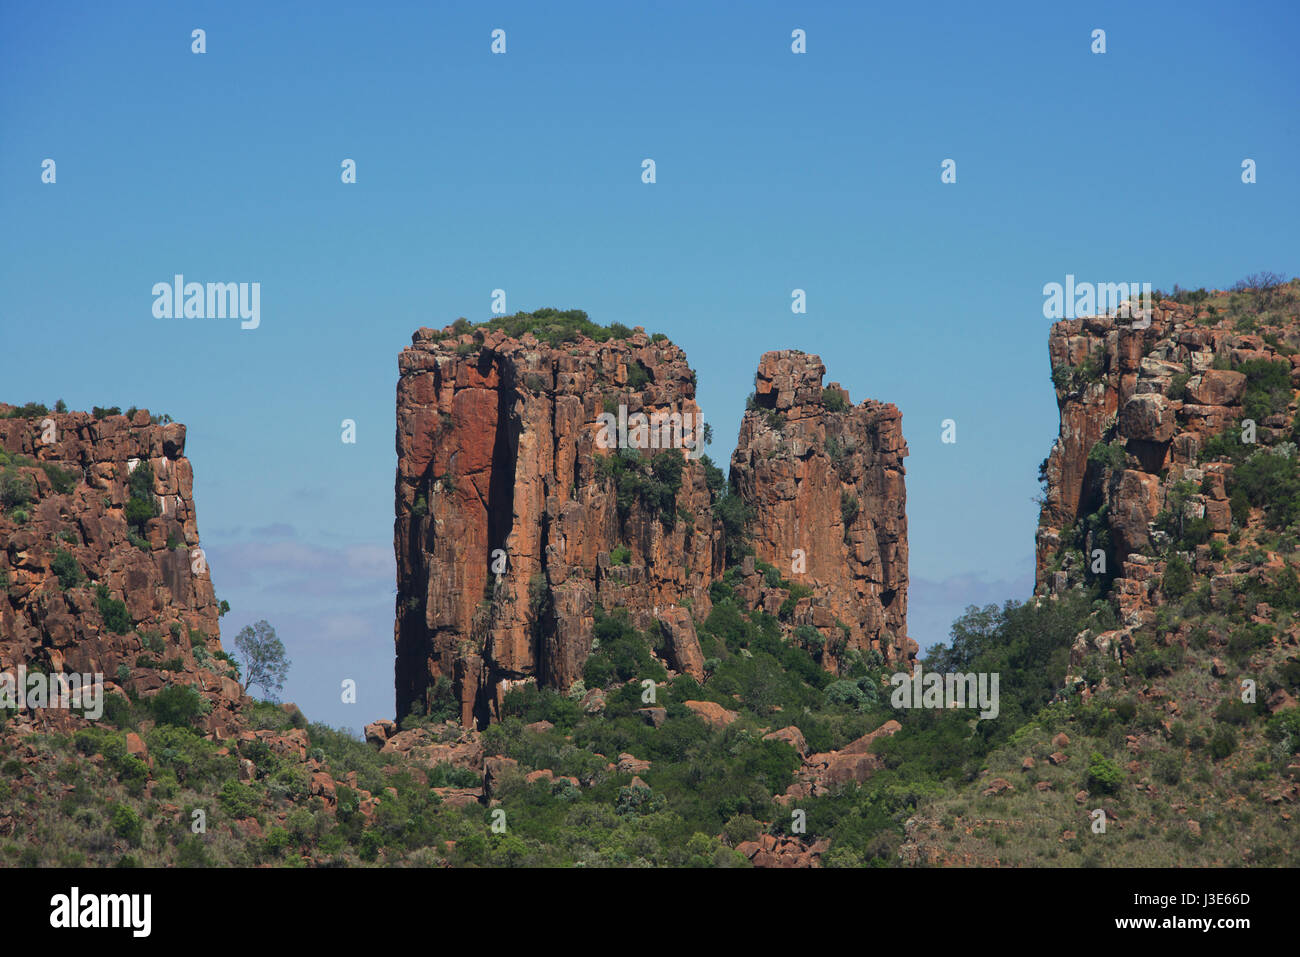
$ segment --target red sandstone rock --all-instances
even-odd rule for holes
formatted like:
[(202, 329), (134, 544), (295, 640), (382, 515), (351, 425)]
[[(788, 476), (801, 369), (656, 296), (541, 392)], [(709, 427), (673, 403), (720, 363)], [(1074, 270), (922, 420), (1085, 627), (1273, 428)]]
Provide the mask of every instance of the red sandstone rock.
[[(400, 717), (414, 704), (429, 705), (439, 678), (449, 679), (465, 726), (496, 718), (507, 689), (528, 680), (565, 692), (578, 680), (591, 648), (594, 604), (627, 609), (634, 625), (644, 629), (658, 623), (666, 636), (668, 665), (702, 682), (706, 677), (694, 623), (710, 612), (709, 584), (724, 571), (721, 533), (701, 464), (687, 457), (671, 522), (638, 501), (617, 503), (612, 480), (601, 470), (598, 416), (608, 409), (698, 416), (694, 376), (677, 346), (636, 333), (626, 340), (582, 340), (551, 347), (526, 334), (517, 340), (479, 329), (467, 335), (421, 329), (399, 359), (395, 549), (398, 561), (397, 643), (397, 710)], [(826, 638), (825, 664), (833, 669), (848, 649), (877, 650), (889, 661), (910, 661), (918, 649), (906, 635), (907, 549), (901, 418), (895, 406), (869, 401), (850, 407), (847, 392), (833, 383), (823, 393), (818, 357), (784, 351), (763, 356), (756, 383), (756, 409), (746, 413), (731, 469), (738, 491), (752, 507), (754, 550), (790, 581), (812, 589), (783, 616), (788, 638), (799, 625), (811, 625)], [(793, 596), (763, 581), (749, 561), (736, 590), (739, 597), (778, 615)], [(598, 710), (603, 701), (589, 692), (583, 709)], [(802, 565), (792, 566), (790, 551), (803, 549)], [(648, 451), (649, 455), (680, 455), (679, 448)], [(628, 553), (616, 565), (610, 554), (617, 548)]]
[[(590, 650), (594, 604), (627, 608), (636, 627), (650, 627), (658, 610), (668, 609), (677, 669), (702, 675), (702, 662), (687, 630), (689, 619), (670, 610), (687, 602), (700, 617), (710, 610), (708, 583), (722, 570), (704, 468), (679, 448), (647, 449), (641, 454), (683, 456), (682, 482), (670, 525), (638, 501), (620, 513), (612, 483), (596, 466), (610, 452), (598, 446), (599, 414), (622, 403), (629, 413), (697, 415), (693, 374), (679, 348), (637, 332), (630, 338), (545, 345), (528, 333), (518, 340), (480, 331), (458, 340), (421, 329), (399, 359), (397, 516), (395, 541), (399, 584), (396, 625), (398, 714), (428, 699), (439, 675), (452, 680), (464, 724), (482, 723), (495, 717), (508, 684), (529, 678), (566, 692), (580, 676)], [(508, 563), (500, 577), (492, 571), (493, 550), (502, 549)], [(620, 545), (630, 550), (627, 564), (613, 565), (609, 552)], [(638, 389), (629, 388), (631, 367), (645, 380)]]
[(714, 702), (708, 701), (699, 701), (687, 700), (682, 703), (708, 724), (718, 728), (726, 727), (739, 717), (738, 713), (726, 709)]
[[(794, 623), (816, 626), (827, 640), (829, 664), (847, 649), (875, 649), (889, 662), (909, 662), (918, 648), (906, 634), (907, 572), (908, 562), (903, 459), (908, 455), (896, 406), (869, 400), (852, 407), (844, 390), (833, 384), (822, 392), (823, 365), (817, 356), (789, 350), (764, 354), (757, 373), (753, 408), (745, 413), (731, 465), (731, 479), (753, 513), (753, 547), (758, 558), (775, 566), (784, 578), (812, 589), (812, 598), (795, 610)], [(826, 395), (844, 408), (831, 412)], [(837, 622), (848, 626), (847, 638), (841, 634)], [(778, 592), (776, 606), (786, 597)]]
[[(8, 601), (0, 601), (0, 671), (35, 662), (52, 670), (105, 675), (106, 692), (131, 690), (146, 698), (168, 684), (192, 684), (212, 707), (201, 722), (206, 732), (227, 736), (244, 723), (238, 709), (245, 698), (237, 683), (221, 674), (225, 667), (209, 657), (221, 649), (217, 604), (206, 562), (197, 563), (199, 543), (191, 466), (184, 454), (186, 430), (180, 423), (154, 424), (143, 409), (132, 418), (120, 414), (97, 419), (87, 412), (50, 413), (36, 418), (0, 418), (0, 448), (19, 459), (15, 469), (33, 491), (26, 524), (15, 523), (13, 509), (0, 510), (0, 577), (9, 580)], [(146, 461), (153, 472), (152, 496), (160, 514), (146, 523), (140, 549), (129, 540), (125, 515), (131, 470)], [(109, 631), (97, 607), (96, 584), (103, 584), (111, 599), (123, 602), (130, 623), (124, 635)], [(69, 553), (82, 580), (65, 590), (51, 568), (58, 552)], [(38, 725), (69, 730), (78, 722), (65, 712), (49, 709), (33, 713)], [(60, 494), (41, 465), (59, 469), (69, 477), (72, 488)], [(163, 673), (136, 662), (179, 658), (181, 669)], [(146, 654), (141, 635), (156, 635), (165, 650)], [(44, 420), (52, 422), (54, 442), (45, 443)], [(206, 636), (197, 649), (191, 647), (190, 631)], [(13, 408), (0, 403), (0, 413)]]
[[(1197, 460), (1205, 441), (1240, 420), (1246, 378), (1241, 372), (1212, 368), (1217, 360), (1259, 358), (1296, 364), (1259, 334), (1240, 334), (1226, 315), (1208, 326), (1198, 322), (1193, 308), (1166, 301), (1156, 305), (1151, 325), (1143, 330), (1108, 318), (1084, 318), (1055, 323), (1048, 341), (1052, 369), (1077, 368), (1085, 357), (1093, 356), (1098, 375), (1093, 382), (1059, 386), (1060, 433), (1045, 464), (1046, 491), (1037, 539), (1036, 590), (1041, 594), (1060, 592), (1086, 579), (1085, 568), (1066, 562), (1058, 572), (1051, 569), (1065, 543), (1061, 533), (1104, 504), (1113, 541), (1108, 566), (1122, 572), (1111, 586), (1126, 624), (1140, 624), (1159, 600), (1158, 583), (1164, 568), (1133, 555), (1153, 544), (1153, 521), (1167, 505), (1168, 494), (1176, 483), (1188, 481), (1194, 489), (1188, 515), (1205, 517), (1213, 534), (1224, 535), (1233, 525), (1223, 481), (1231, 465)], [(1123, 469), (1113, 474), (1088, 459), (1094, 444), (1103, 440), (1123, 446), (1127, 458)], [(1196, 572), (1215, 581), (1218, 577), (1208, 551), (1197, 560)], [(1174, 376), (1188, 374), (1182, 394), (1172, 393)], [(1286, 337), (1290, 330), (1261, 330)]]

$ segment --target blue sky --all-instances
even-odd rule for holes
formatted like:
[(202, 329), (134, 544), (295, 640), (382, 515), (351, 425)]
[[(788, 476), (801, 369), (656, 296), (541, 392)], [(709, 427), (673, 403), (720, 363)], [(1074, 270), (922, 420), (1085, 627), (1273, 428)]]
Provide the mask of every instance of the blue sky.
[[(719, 462), (727, 461), (760, 353), (781, 347), (816, 352), (853, 396), (897, 403), (911, 451), (907, 475), (911, 552), (910, 632), (924, 647), (941, 639), (964, 605), (1030, 594), (1037, 468), (1057, 432), (1041, 287), (1070, 273), (1085, 281), (1224, 286), (1254, 271), (1300, 272), (1295, 3), (929, 4), (884, 10), (849, 4), (394, 4), (128, 3), (117, 7), (9, 0), (0, 19), (0, 399), (148, 407), (187, 423), (201, 531), (218, 595), (233, 604), (222, 637), (261, 617), (275, 625), (294, 662), (284, 694), (317, 719), (354, 728), (392, 712), (394, 403), (397, 354), (417, 326), (490, 318), (490, 291), (505, 289), (509, 311), (554, 306), (667, 333), (691, 358)], [(151, 287), (178, 272), (192, 280), (261, 282), (261, 323), (153, 318)], [(357, 680), (358, 704), (340, 703), (339, 683)], [(792, 289), (807, 290), (808, 314), (790, 313)], [(957, 444), (940, 443), (942, 419), (957, 420)], [(339, 441), (343, 418), (357, 421), (357, 444)], [(807, 54), (790, 52), (792, 29), (807, 31)], [(490, 53), (492, 29), (506, 30), (507, 53)], [(1241, 183), (1242, 159), (1256, 160), (1258, 183)], [(344, 158), (356, 160), (357, 183), (339, 182)], [(957, 183), (940, 183), (940, 164), (955, 159)], [(43, 159), (57, 161), (57, 183), (41, 183)], [(206, 30), (207, 53), (190, 52), (194, 28)], [(1106, 30), (1106, 54), (1090, 52), (1093, 29)], [(656, 160), (657, 183), (640, 182), (645, 157)]]

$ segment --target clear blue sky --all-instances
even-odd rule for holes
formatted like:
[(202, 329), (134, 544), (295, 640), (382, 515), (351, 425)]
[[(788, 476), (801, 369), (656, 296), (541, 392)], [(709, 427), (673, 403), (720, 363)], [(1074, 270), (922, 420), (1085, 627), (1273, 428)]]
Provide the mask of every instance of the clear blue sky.
[[(816, 352), (853, 397), (896, 402), (910, 447), (911, 631), (923, 647), (940, 640), (965, 604), (1030, 594), (1037, 470), (1057, 431), (1041, 287), (1070, 273), (1084, 280), (1223, 286), (1253, 271), (1300, 272), (1296, 3), (1024, 4), (607, 4), (73, 3), (8, 1), (0, 19), (0, 399), (148, 407), (187, 423), (200, 525), (218, 595), (232, 602), (222, 638), (263, 617), (274, 623), (294, 662), (285, 694), (315, 718), (355, 727), (392, 712), (394, 403), (397, 354), (417, 326), (489, 318), (491, 290), (504, 287), (510, 311), (551, 305), (666, 333), (689, 353), (719, 462), (727, 461), (760, 353), (780, 347)], [(154, 319), (150, 287), (180, 271), (190, 280), (261, 282), (261, 328), (244, 332), (232, 321)], [(340, 704), (339, 682), (357, 680), (359, 704)], [(940, 422), (957, 420), (958, 444), (940, 444)], [(358, 444), (340, 443), (342, 419), (357, 420)], [(807, 290), (808, 314), (791, 315), (793, 288)], [(507, 54), (490, 54), (492, 29), (506, 29)], [(807, 30), (807, 54), (790, 52), (792, 29)], [(344, 158), (357, 161), (357, 184), (339, 182)], [(957, 160), (957, 183), (940, 184), (940, 164)], [(1090, 53), (1092, 29), (1106, 30), (1107, 53)], [(1240, 183), (1245, 157), (1257, 161), (1258, 183)], [(191, 54), (192, 29), (206, 30), (207, 53)], [(645, 157), (657, 161), (657, 184), (640, 182)], [(43, 159), (57, 161), (57, 183), (41, 183)]]

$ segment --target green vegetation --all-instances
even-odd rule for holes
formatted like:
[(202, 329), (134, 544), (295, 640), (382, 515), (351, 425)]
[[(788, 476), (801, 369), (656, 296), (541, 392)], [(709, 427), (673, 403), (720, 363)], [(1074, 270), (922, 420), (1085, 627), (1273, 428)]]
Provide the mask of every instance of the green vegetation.
[(1235, 370), (1246, 375), (1247, 383), (1242, 400), (1243, 416), (1259, 422), (1275, 413), (1285, 412), (1292, 395), (1289, 363), (1255, 358), (1236, 365)]
[(845, 411), (849, 408), (849, 404), (845, 400), (840, 390), (828, 387), (823, 390), (822, 399), (823, 405), (827, 411), (837, 413)]
[(627, 388), (635, 393), (642, 390), (652, 381), (650, 371), (638, 361), (634, 360), (627, 365)]
[(1077, 393), (1089, 385), (1102, 379), (1104, 372), (1104, 354), (1100, 348), (1087, 355), (1078, 366), (1061, 365), (1053, 368), (1051, 377), (1054, 387), (1059, 391), (1067, 393)]
[(246, 626), (236, 635), (235, 646), (242, 660), (245, 687), (259, 686), (272, 698), (282, 690), (290, 664), (283, 643), (276, 635), (274, 628), (266, 620), (261, 620), (252, 625)]
[(138, 536), (143, 537), (146, 533), (147, 523), (161, 513), (153, 491), (154, 483), (154, 475), (151, 464), (146, 460), (141, 460), (131, 472), (128, 480), (129, 498), (125, 511), (126, 522)]
[(1094, 751), (1090, 756), (1087, 771), (1087, 782), (1090, 789), (1106, 794), (1114, 794), (1119, 788), (1124, 778), (1124, 772), (1115, 762)]
[(540, 340), (552, 346), (567, 342), (573, 342), (585, 337), (600, 342), (616, 339), (627, 339), (634, 331), (617, 322), (605, 327), (591, 321), (585, 311), (576, 309), (562, 310), (547, 307), (530, 312), (519, 312), (509, 316), (500, 316), (476, 325), (462, 318), (452, 325), (452, 335), (480, 331), (485, 333), (500, 330), (514, 339), (530, 332)]
[(55, 493), (60, 495), (69, 494), (77, 486), (79, 479), (76, 473), (67, 471), (52, 463), (42, 463), (41, 467), (47, 476)]
[(58, 549), (51, 564), (51, 569), (58, 579), (62, 588), (66, 589), (76, 587), (85, 579), (78, 562), (71, 553), (63, 549)]
[(663, 526), (670, 529), (674, 527), (677, 519), (677, 495), (681, 487), (684, 460), (676, 450), (664, 450), (649, 456), (643, 456), (638, 449), (620, 449), (612, 453), (596, 457), (596, 469), (600, 480), (614, 483), (620, 522), (625, 522), (633, 506), (639, 503), (643, 509), (658, 516)]
[(842, 489), (840, 505), (841, 515), (845, 531), (845, 537), (848, 537), (849, 531), (859, 512), (859, 501), (854, 493)]
[(120, 600), (112, 598), (106, 585), (102, 583), (96, 586), (96, 605), (106, 628), (116, 634), (125, 634), (132, 628), (132, 621), (125, 604)]
[[(1123, 442), (1113, 442), (1097, 441), (1088, 454), (1088, 462), (1099, 467), (1108, 472), (1123, 471), (1126, 461), (1126, 452)], [(1043, 473), (1042, 480), (1047, 479)]]
[(29, 402), (20, 407), (15, 407), (5, 412), (0, 412), (0, 419), (16, 419), (21, 418), (30, 419), (46, 417), (50, 411), (43, 403)]

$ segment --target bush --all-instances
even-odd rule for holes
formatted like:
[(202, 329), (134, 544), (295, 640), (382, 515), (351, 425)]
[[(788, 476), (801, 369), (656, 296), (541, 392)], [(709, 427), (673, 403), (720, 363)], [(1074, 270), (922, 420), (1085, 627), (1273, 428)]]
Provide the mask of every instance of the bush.
[(142, 837), (143, 825), (138, 815), (130, 806), (122, 804), (112, 804), (110, 808), (110, 825), (113, 831), (117, 836), (125, 839), (133, 846), (138, 845)]
[(730, 846), (734, 847), (741, 843), (757, 840), (761, 829), (761, 824), (757, 819), (748, 814), (740, 814), (729, 819), (723, 827), (722, 832), (723, 838)]
[(856, 495), (846, 490), (842, 490), (840, 503), (842, 520), (845, 528), (846, 537), (851, 526), (859, 513), (859, 503)]
[(51, 463), (43, 463), (41, 467), (45, 472), (56, 494), (68, 494), (78, 485), (78, 478), (76, 473), (66, 471), (58, 466)]
[(1175, 554), (1168, 560), (1162, 580), (1162, 588), (1166, 595), (1172, 599), (1177, 599), (1187, 594), (1191, 587), (1192, 573), (1189, 564), (1179, 555)]
[(627, 386), (630, 391), (637, 392), (642, 391), (651, 380), (650, 374), (646, 368), (638, 361), (633, 361), (628, 364), (627, 369)]
[(630, 625), (626, 609), (620, 608), (614, 615), (604, 615), (598, 611), (595, 618), (594, 637), (600, 644), (589, 658), (584, 668), (583, 679), (588, 688), (602, 688), (616, 680), (622, 682), (649, 678), (659, 681), (667, 678), (664, 669), (651, 655), (648, 640)]
[(11, 469), (5, 469), (0, 475), (0, 505), (7, 509), (20, 509), (31, 502), (34, 494), (32, 486), (27, 477)]
[(153, 493), (154, 475), (151, 464), (146, 460), (141, 460), (130, 474), (128, 482), (130, 496), (125, 511), (126, 522), (143, 537), (148, 521), (158, 516), (160, 512), (156, 498)]
[(1122, 471), (1125, 465), (1126, 455), (1125, 447), (1122, 442), (1107, 443), (1099, 440), (1091, 449), (1088, 456), (1088, 462), (1098, 466), (1108, 472)]
[(206, 713), (211, 708), (195, 688), (187, 685), (171, 685), (164, 688), (147, 700), (147, 706), (158, 723), (172, 725), (183, 728), (191, 727), (194, 719)]
[(810, 625), (800, 625), (795, 631), (795, 638), (806, 648), (812, 651), (818, 651), (824, 647), (825, 643), (824, 637), (819, 630)]
[(220, 802), (224, 810), (237, 820), (253, 816), (258, 806), (257, 795), (251, 788), (236, 781), (227, 781), (222, 788), (220, 796)]
[(1124, 772), (1117, 764), (1094, 751), (1090, 756), (1087, 774), (1087, 781), (1089, 790), (1096, 790), (1109, 794), (1115, 794), (1123, 780)]
[(1261, 448), (1235, 469), (1232, 478), (1233, 490), (1230, 498), (1234, 519), (1243, 526), (1249, 511), (1237, 498), (1240, 493), (1249, 504), (1264, 509), (1267, 524), (1274, 528), (1283, 528), (1300, 520), (1300, 478), (1297, 474), (1297, 460)]
[(132, 621), (124, 602), (112, 598), (106, 585), (101, 583), (96, 588), (96, 605), (105, 625), (112, 633), (121, 635), (126, 633), (131, 629)]
[(1247, 382), (1242, 401), (1243, 417), (1261, 420), (1272, 414), (1285, 411), (1291, 399), (1290, 363), (1263, 359), (1253, 359), (1238, 364), (1235, 370), (1246, 375)]
[(1233, 727), (1221, 726), (1216, 731), (1210, 742), (1210, 754), (1214, 760), (1221, 760), (1229, 756), (1236, 750), (1237, 742), (1237, 736)]
[(81, 583), (85, 578), (74, 556), (66, 550), (59, 548), (51, 565), (51, 569), (58, 579), (62, 588), (66, 589), (74, 587)]
[(834, 413), (843, 412), (849, 407), (840, 390), (834, 389), (828, 387), (823, 390), (822, 397), (823, 405), (826, 410)]

